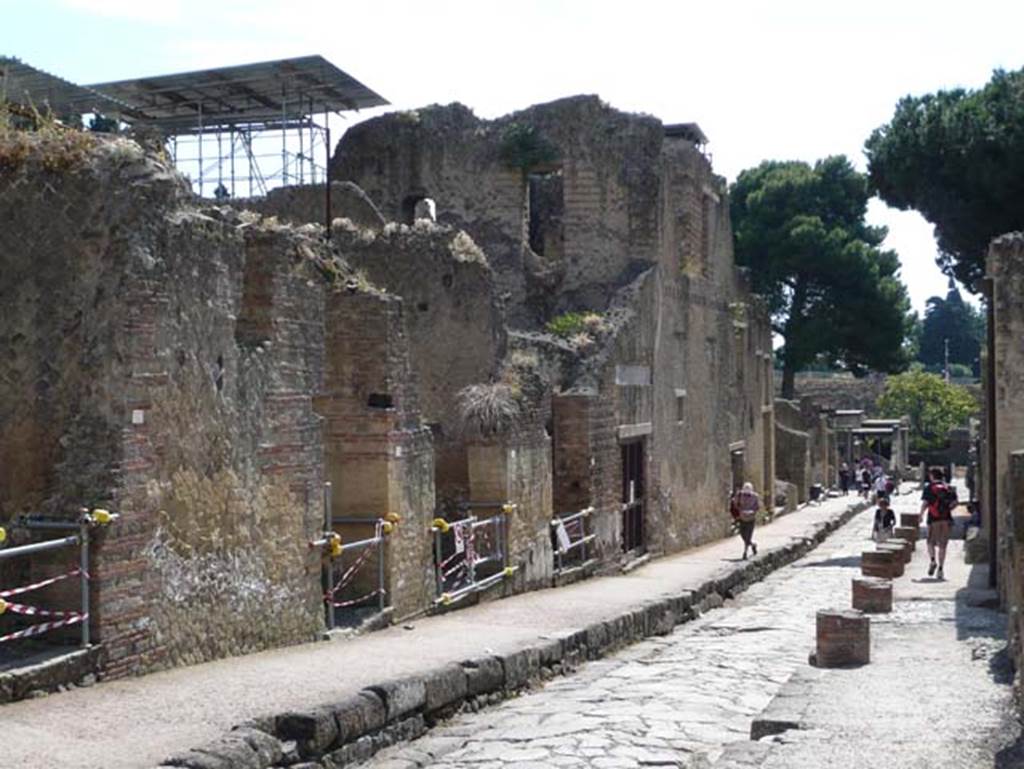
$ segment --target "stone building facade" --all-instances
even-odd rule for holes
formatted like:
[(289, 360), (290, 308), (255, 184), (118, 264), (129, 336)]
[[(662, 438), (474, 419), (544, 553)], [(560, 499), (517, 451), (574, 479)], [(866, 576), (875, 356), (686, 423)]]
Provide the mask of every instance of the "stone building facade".
[(995, 239), (991, 244), (987, 264), (992, 323), (989, 371), (994, 372), (989, 391), (994, 399), (986, 402), (988, 427), (985, 431), (982, 449), (982, 506), (988, 537), (994, 539), (996, 560), (990, 567), (996, 569), (1001, 598), (1008, 613), (1010, 642), (1016, 666), (1018, 702), (1024, 705), (1021, 695), (1021, 672), (1024, 668), (1024, 347), (1024, 302), (1024, 233), (1011, 233)]
[[(592, 506), (598, 559), (608, 568), (643, 551), (672, 552), (726, 534), (729, 521), (725, 511), (730, 488), (746, 479), (768, 489), (774, 476), (771, 344), (766, 313), (734, 264), (725, 188), (698, 145), (702, 138), (695, 126), (665, 126), (654, 118), (617, 112), (594, 97), (576, 97), (538, 106), (492, 121), (480, 120), (460, 104), (387, 115), (353, 127), (340, 141), (330, 170), (333, 180), (356, 184), (390, 218), (412, 222), (417, 202), (431, 199), (439, 221), (467, 232), (486, 254), (502, 293), (514, 352), (534, 358), (550, 384), (550, 414), (546, 427), (552, 444), (554, 513), (567, 514)], [(569, 312), (590, 320), (568, 339), (546, 332)], [(622, 507), (638, 502), (643, 520), (630, 531)]]
[[(399, 518), (380, 563), (372, 553), (353, 591), (373, 590), (379, 566), (392, 617), (409, 617), (436, 607), (434, 518), (492, 514), (511, 502), (500, 535), (511, 569), (487, 596), (551, 585), (556, 579), (552, 518), (589, 508), (589, 570), (615, 570), (648, 553), (670, 553), (728, 534), (727, 494), (745, 480), (770, 491), (775, 474), (770, 327), (765, 310), (734, 263), (725, 187), (700, 149), (700, 130), (615, 111), (593, 97), (576, 97), (484, 122), (459, 105), (382, 117), (356, 127), (340, 142), (332, 165), (335, 220), (328, 232), (321, 225), (323, 189), (300, 188), (228, 207), (198, 201), (167, 163), (123, 139), (90, 138), (89, 148), (55, 164), (43, 137), (0, 178), (0, 256), (5, 301), (0, 308), (0, 523), (28, 513), (72, 520), (82, 505), (110, 507), (122, 517), (97, 538), (92, 573), (92, 632), (102, 647), (101, 674), (115, 677), (312, 639), (324, 631), (323, 555), (307, 544), (323, 534), (325, 514), (346, 543), (365, 536), (388, 513)], [(55, 557), (3, 562), (0, 580), (18, 583), (49, 576), (62, 567)], [(31, 539), (14, 524), (13, 545)], [(324, 482), (334, 490), (325, 512)]]

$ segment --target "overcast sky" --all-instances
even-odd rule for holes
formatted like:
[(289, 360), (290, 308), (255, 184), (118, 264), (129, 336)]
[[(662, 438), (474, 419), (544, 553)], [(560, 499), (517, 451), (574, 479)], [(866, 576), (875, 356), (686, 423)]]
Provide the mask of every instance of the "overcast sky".
[[(903, 0), (802, 0), (690, 2), (549, 0), (392, 0), (272, 2), (261, 0), (0, 0), (0, 51), (75, 82), (88, 83), (317, 53), (321, 54), (403, 109), (460, 100), (482, 117), (493, 117), (539, 102), (578, 93), (595, 93), (617, 108), (653, 114), (666, 122), (697, 121), (708, 136), (716, 171), (733, 181), (738, 172), (765, 159), (814, 159), (842, 152), (863, 170), (862, 145), (872, 129), (888, 120), (899, 97), (953, 87), (981, 87), (995, 68), (1018, 69), (1024, 66), (1024, 3), (1016, 0), (933, 1)], [(892, 211), (875, 201), (869, 220), (890, 227), (888, 246), (898, 250), (914, 306), (921, 311), (928, 296), (946, 293), (946, 280), (934, 265), (935, 248), (930, 226), (916, 214)], [(376, 112), (350, 117), (352, 123)]]

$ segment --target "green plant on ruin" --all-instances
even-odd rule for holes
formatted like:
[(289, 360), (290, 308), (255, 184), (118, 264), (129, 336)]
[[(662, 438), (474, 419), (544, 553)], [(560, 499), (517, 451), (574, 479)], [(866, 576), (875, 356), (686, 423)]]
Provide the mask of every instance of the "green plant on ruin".
[(518, 170), (523, 174), (550, 166), (558, 161), (558, 152), (556, 147), (549, 141), (533, 126), (517, 123), (513, 123), (504, 130), (500, 141), (499, 154), (502, 161), (509, 169)]
[(41, 113), (33, 106), (28, 107), (0, 100), (0, 173), (12, 173), (31, 161), (38, 161), (46, 171), (58, 172), (81, 166), (96, 145), (97, 139), (93, 134), (62, 124), (51, 112)]
[(593, 312), (567, 312), (553, 318), (545, 324), (545, 330), (554, 335), (566, 339), (570, 339), (582, 334), (593, 338), (598, 336), (605, 331), (605, 323), (603, 318), (600, 314)]

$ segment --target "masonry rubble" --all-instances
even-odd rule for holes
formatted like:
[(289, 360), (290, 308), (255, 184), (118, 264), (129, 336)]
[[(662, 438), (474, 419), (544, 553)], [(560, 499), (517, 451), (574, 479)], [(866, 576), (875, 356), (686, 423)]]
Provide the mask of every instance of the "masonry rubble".
[[(771, 338), (766, 310), (734, 263), (725, 189), (698, 143), (699, 131), (613, 110), (593, 96), (546, 103), (494, 121), (482, 121), (460, 104), (389, 115), (356, 126), (340, 141), (332, 163), (337, 217), (326, 241), (316, 190), (296, 188), (230, 207), (197, 200), (167, 162), (122, 139), (100, 139), (66, 162), (54, 163), (44, 137), (0, 177), (0, 265), (6, 278), (0, 332), (6, 374), (0, 380), (0, 519), (27, 513), (69, 518), (83, 505), (111, 507), (122, 517), (95, 542), (92, 633), (101, 645), (100, 674), (113, 678), (316, 638), (324, 629), (320, 553), (306, 546), (322, 532), (323, 483), (333, 483), (330, 513), (345, 542), (365, 535), (369, 524), (390, 512), (400, 518), (379, 565), (372, 555), (354, 587), (373, 591), (379, 566), (392, 618), (415, 616), (437, 603), (431, 521), (512, 501), (504, 534), (511, 576), (483, 597), (551, 585), (556, 576), (551, 518), (590, 508), (588, 571), (616, 571), (648, 553), (671, 553), (728, 534), (727, 493), (745, 479), (771, 490), (775, 474)], [(2, 565), (1, 578), (32, 580), (60, 569), (57, 557)], [(67, 599), (59, 588), (40, 600)], [(479, 404), (497, 404), (504, 419)]]

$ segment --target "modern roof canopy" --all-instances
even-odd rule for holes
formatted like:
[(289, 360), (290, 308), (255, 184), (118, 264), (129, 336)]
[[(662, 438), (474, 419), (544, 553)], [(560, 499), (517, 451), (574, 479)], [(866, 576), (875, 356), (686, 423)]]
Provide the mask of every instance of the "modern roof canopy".
[(389, 104), (385, 99), (319, 55), (309, 56), (89, 85), (91, 90), (129, 106), (132, 113), (124, 116), (161, 129), (166, 134), (202, 133), (232, 126), (273, 123), (277, 127), (299, 124), (311, 114), (362, 109)]
[(80, 86), (27, 64), (14, 57), (0, 56), (0, 98), (29, 108), (33, 107), (43, 113), (50, 111), (58, 115), (116, 111), (127, 113), (131, 111), (130, 107), (87, 87)]

